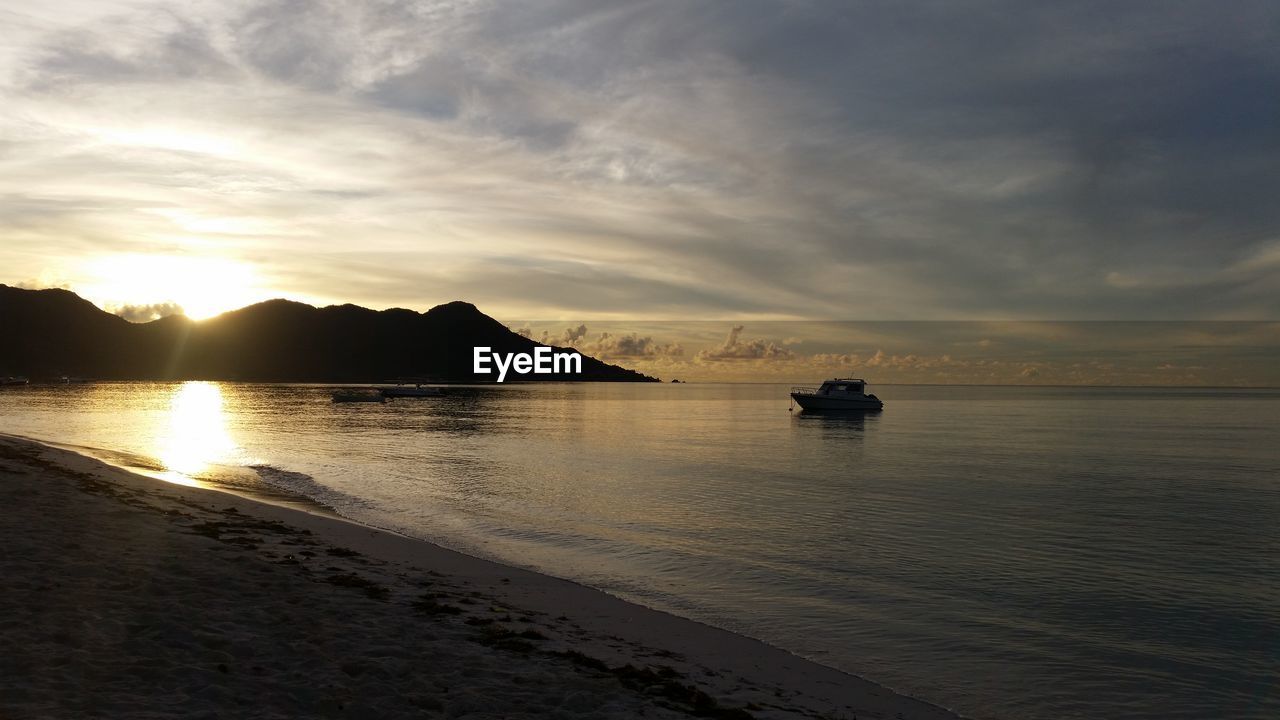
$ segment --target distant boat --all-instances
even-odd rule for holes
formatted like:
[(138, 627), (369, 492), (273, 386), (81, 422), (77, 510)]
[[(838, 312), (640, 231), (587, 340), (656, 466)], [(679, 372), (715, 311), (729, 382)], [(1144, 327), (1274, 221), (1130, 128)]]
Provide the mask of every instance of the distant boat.
[(831, 411), (868, 411), (883, 409), (883, 402), (873, 394), (866, 394), (866, 380), (851, 378), (835, 378), (826, 381), (819, 387), (793, 387), (790, 394), (792, 401), (806, 411), (818, 412)]
[(0, 378), (0, 386), (8, 386), (27, 385), (29, 381), (26, 377), (20, 376), (8, 376)]
[(398, 398), (434, 397), (444, 395), (443, 391), (438, 388), (430, 387), (423, 387), (420, 383), (413, 387), (401, 386), (381, 388), (381, 395), (386, 398)]
[(335, 403), (383, 403), (386, 399), (382, 394), (374, 391), (348, 391), (344, 390), (332, 392), (332, 401)]

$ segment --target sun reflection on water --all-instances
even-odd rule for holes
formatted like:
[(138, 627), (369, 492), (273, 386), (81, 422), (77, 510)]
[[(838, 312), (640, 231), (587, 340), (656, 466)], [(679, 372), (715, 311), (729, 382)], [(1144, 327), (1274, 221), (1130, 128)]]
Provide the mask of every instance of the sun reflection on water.
[(221, 389), (217, 383), (199, 381), (183, 383), (172, 396), (168, 418), (168, 430), (161, 434), (157, 456), (166, 467), (165, 479), (185, 484), (200, 485), (191, 479), (206, 471), (214, 464), (228, 462), (238, 447), (229, 434)]

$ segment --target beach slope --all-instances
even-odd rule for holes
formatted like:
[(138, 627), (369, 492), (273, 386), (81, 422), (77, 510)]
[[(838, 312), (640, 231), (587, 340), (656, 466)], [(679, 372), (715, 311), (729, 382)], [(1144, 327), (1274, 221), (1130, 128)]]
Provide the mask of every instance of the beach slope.
[(0, 638), (0, 715), (7, 717), (343, 717), (596, 718), (665, 717), (954, 719), (951, 713), (737, 635), (637, 606), (573, 583), (451, 552), (431, 544), (319, 514), (141, 477), (73, 453), (12, 436), (0, 436)]

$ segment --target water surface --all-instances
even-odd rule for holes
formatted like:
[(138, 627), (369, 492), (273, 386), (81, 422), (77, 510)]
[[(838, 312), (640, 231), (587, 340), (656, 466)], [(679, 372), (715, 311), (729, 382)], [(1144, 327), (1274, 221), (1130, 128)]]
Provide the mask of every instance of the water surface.
[(0, 391), (0, 430), (83, 446), (170, 479), (271, 486), (308, 496), (354, 519), (582, 582), (633, 600), (734, 630), (981, 718), (1276, 718), (1280, 710), (1280, 391), (878, 386), (886, 411), (852, 418), (789, 414), (785, 385), (517, 385), (453, 390), (446, 398), (335, 406), (322, 386), (108, 383)]

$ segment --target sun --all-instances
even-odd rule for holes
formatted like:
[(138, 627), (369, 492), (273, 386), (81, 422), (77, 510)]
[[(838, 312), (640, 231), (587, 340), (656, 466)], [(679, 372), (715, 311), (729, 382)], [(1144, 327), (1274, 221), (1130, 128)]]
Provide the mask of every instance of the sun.
[(252, 267), (245, 263), (225, 258), (187, 255), (160, 255), (119, 254), (96, 258), (87, 262), (83, 272), (87, 280), (78, 286), (84, 296), (104, 307), (142, 306), (172, 303), (180, 306), (187, 317), (196, 320), (206, 319), (260, 300), (264, 294), (258, 284)]

